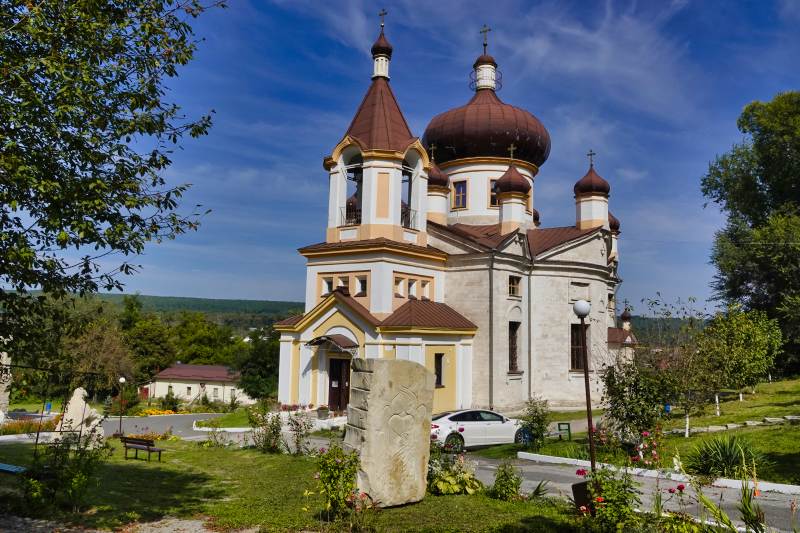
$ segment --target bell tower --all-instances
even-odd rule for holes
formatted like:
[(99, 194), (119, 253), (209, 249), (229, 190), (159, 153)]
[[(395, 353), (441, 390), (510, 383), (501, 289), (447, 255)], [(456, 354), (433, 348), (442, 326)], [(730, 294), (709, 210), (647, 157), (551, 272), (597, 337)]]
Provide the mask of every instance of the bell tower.
[(343, 138), (323, 164), (330, 174), (329, 208), (326, 241), (331, 243), (382, 238), (423, 246), (427, 245), (426, 222), (427, 186), (430, 163), (427, 153), (418, 139), (411, 132), (389, 83), (389, 67), (393, 49), (385, 35), (383, 18), (387, 12), (381, 10), (381, 31), (371, 49), (373, 60), (372, 82)]

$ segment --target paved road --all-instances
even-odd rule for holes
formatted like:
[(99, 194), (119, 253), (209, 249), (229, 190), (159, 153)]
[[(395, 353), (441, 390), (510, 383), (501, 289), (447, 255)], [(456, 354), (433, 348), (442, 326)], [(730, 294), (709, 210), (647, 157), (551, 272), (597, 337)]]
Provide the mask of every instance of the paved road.
[[(197, 414), (169, 415), (145, 417), (122, 417), (122, 428), (125, 433), (143, 433), (152, 431), (162, 433), (171, 428), (174, 434), (186, 440), (202, 440), (207, 437), (207, 433), (192, 430), (193, 421), (215, 418), (222, 414)], [(109, 417), (103, 423), (103, 428), (107, 437), (119, 431), (120, 420), (118, 417)]]

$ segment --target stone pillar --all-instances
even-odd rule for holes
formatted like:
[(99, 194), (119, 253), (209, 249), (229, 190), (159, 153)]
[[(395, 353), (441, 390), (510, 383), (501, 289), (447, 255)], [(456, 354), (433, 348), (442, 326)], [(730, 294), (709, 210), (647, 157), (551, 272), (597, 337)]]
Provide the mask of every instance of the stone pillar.
[(0, 352), (0, 421), (4, 418), (4, 414), (8, 412), (9, 404), (10, 387), (12, 378), (10, 365), (11, 361), (6, 352)]
[(357, 481), (360, 491), (368, 493), (380, 506), (385, 507), (420, 501), (426, 493), (429, 454), (431, 417), (435, 379), (433, 374), (418, 363), (402, 360), (369, 359), (353, 358), (352, 363), (351, 389), (344, 449), (358, 451), (361, 463)]

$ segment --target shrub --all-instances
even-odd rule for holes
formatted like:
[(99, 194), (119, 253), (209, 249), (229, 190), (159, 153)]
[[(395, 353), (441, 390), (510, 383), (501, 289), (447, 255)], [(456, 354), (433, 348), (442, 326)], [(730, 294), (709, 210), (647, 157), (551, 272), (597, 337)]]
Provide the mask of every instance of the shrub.
[(81, 435), (70, 433), (64, 434), (57, 440), (46, 446), (43, 453), (38, 456), (31, 467), (20, 479), (23, 492), (28, 503), (38, 509), (51, 503), (77, 513), (83, 504), (85, 496), (90, 487), (99, 483), (96, 474), (100, 466), (111, 454), (111, 448), (94, 428), (86, 434)]
[(208, 433), (207, 439), (198, 443), (202, 448), (223, 448), (229, 446), (231, 442), (226, 432), (222, 431), (220, 428), (221, 426), (219, 420), (210, 420), (207, 425), (212, 429)]
[(473, 494), (483, 489), (483, 484), (476, 477), (473, 463), (466, 460), (463, 454), (459, 455), (448, 454), (439, 443), (431, 443), (431, 454), (428, 466), (428, 491), (433, 494), (443, 495), (452, 494)]
[(488, 492), (489, 496), (495, 499), (506, 501), (513, 501), (521, 499), (520, 490), (522, 482), (522, 478), (512, 464), (507, 461), (503, 461), (499, 466), (495, 475), (494, 484)]
[(324, 499), (325, 505), (324, 511), (328, 514), (329, 519), (334, 519), (346, 513), (348, 504), (352, 502), (353, 495), (356, 490), (356, 477), (360, 463), (357, 453), (345, 453), (337, 444), (332, 444), (329, 450), (321, 449), (317, 460), (318, 472), (314, 475), (318, 479), (320, 492)]
[(280, 453), (285, 445), (281, 432), (282, 428), (281, 416), (277, 413), (272, 413), (265, 409), (260, 403), (251, 407), (247, 408), (248, 424), (253, 428), (252, 437), (254, 446), (261, 451), (267, 453)]
[(179, 401), (177, 397), (173, 393), (170, 389), (165, 397), (160, 398), (160, 406), (162, 410), (167, 410), (175, 412), (179, 411)]
[(0, 425), (0, 435), (25, 434), (32, 434), (38, 431), (45, 432), (49, 432), (54, 431), (62, 415), (57, 415), (56, 417), (41, 422), (41, 428), (39, 420), (12, 420)]
[(593, 524), (601, 531), (624, 531), (633, 530), (638, 520), (635, 510), (640, 503), (639, 494), (635, 487), (632, 477), (627, 470), (616, 472), (610, 469), (600, 468), (593, 473), (587, 474), (582, 470), (577, 471), (586, 477), (594, 513)]
[(521, 427), (524, 433), (524, 443), (529, 449), (536, 450), (540, 449), (544, 444), (547, 433), (550, 420), (550, 413), (547, 400), (534, 397), (527, 402), (523, 416), (521, 418)]
[(736, 434), (714, 436), (699, 443), (687, 456), (685, 462), (686, 471), (692, 474), (719, 477), (738, 478), (736, 479), (755, 477), (756, 469), (766, 464), (765, 457), (753, 447), (750, 441)]
[(289, 414), (287, 422), (292, 438), (292, 450), (295, 455), (301, 455), (307, 451), (308, 447), (307, 440), (313, 425), (306, 414), (302, 412), (294, 412)]

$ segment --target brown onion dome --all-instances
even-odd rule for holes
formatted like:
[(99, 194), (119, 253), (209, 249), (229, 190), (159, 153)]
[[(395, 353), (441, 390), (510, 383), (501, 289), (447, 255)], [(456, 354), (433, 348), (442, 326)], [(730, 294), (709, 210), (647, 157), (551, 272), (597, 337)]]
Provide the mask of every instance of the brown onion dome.
[(608, 213), (609, 225), (611, 231), (615, 232), (619, 232), (620, 228), (620, 221), (610, 212)]
[(632, 316), (628, 308), (626, 307), (620, 316), (621, 321), (630, 321)]
[(514, 158), (539, 166), (547, 160), (550, 150), (550, 135), (540, 121), (528, 111), (502, 102), (492, 89), (480, 89), (466, 105), (449, 110), (434, 117), (427, 127), (422, 142), (427, 148), (433, 144), (440, 148), (436, 154), (438, 164), (458, 159), (474, 157), (489, 157), (508, 158), (510, 144), (515, 144)]
[(481, 65), (488, 64), (493, 65), (491, 66), (497, 67), (497, 64), (494, 58), (490, 55), (484, 53), (476, 59), (475, 63), (473, 64), (473, 68), (476, 68)]
[(532, 211), (533, 222), (538, 226), (540, 223), (540, 214), (537, 209), (533, 208)]
[(380, 55), (384, 55), (391, 59), (393, 49), (391, 45), (386, 38), (384, 34), (383, 29), (381, 29), (380, 35), (372, 46), (371, 51), (373, 58)]
[(574, 186), (574, 192), (576, 195), (585, 194), (597, 194), (608, 195), (611, 189), (609, 183), (598, 174), (597, 174), (592, 164), (589, 170)]
[(511, 164), (508, 169), (496, 182), (497, 193), (516, 192), (526, 194), (530, 191), (531, 186), (527, 179)]
[(428, 183), (429, 187), (432, 186), (445, 187), (449, 187), (449, 179), (447, 175), (440, 169), (436, 163), (432, 163), (430, 171), (428, 174)]

